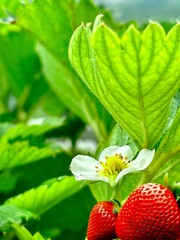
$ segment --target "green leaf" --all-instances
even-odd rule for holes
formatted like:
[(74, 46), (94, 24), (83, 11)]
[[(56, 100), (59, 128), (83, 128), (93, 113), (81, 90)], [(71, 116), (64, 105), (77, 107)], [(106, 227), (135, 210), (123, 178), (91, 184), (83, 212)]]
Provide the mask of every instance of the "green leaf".
[[(2, 65), (4, 69), (4, 73), (3, 78), (10, 84), (12, 92), (16, 96), (21, 96), (22, 94), (26, 94), (29, 90), (30, 84), (36, 79), (38, 74), (40, 70), (40, 66), (38, 58), (34, 50), (34, 41), (30, 35), (25, 32), (21, 31), (20, 27), (14, 26), (14, 27), (7, 25), (6, 27), (6, 31), (4, 31), (4, 26), (0, 26), (0, 36), (1, 34), (0, 43), (1, 50), (0, 55), (0, 65)], [(27, 81), (28, 78), (28, 83)]]
[(34, 189), (29, 190), (24, 193), (10, 199), (6, 201), (7, 206), (8, 205), (14, 205), (20, 207), (22, 207), (38, 214), (41, 214), (45, 212), (49, 209), (56, 205), (58, 203), (74, 194), (80, 190), (80, 183), (75, 180), (74, 177), (70, 176), (63, 177), (60, 177), (56, 179), (49, 180), (49, 182), (45, 183)]
[(37, 215), (27, 210), (17, 206), (5, 205), (1, 205), (0, 208), (0, 230), (1, 232), (9, 230), (9, 227), (10, 229), (12, 223), (18, 223), (18, 224), (22, 223), (23, 220), (28, 221), (32, 219), (37, 219)]
[[(11, 127), (4, 136), (3, 135), (2, 141), (10, 141), (20, 139), (22, 140), (32, 136), (37, 137), (42, 135), (54, 129), (56, 129), (65, 125), (65, 118), (63, 117), (61, 118), (57, 117), (43, 117), (45, 118), (40, 118), (30, 119), (27, 124), (18, 124), (13, 126), (13, 124)], [(2, 124), (2, 127), (4, 127), (4, 124)], [(0, 124), (0, 128), (1, 130), (1, 126)]]
[(135, 156), (135, 153), (136, 155), (138, 149), (137, 148), (134, 142), (133, 143), (133, 139), (121, 128), (120, 127), (117, 123), (112, 130), (110, 135), (109, 138), (109, 146), (115, 145), (119, 146), (123, 146), (128, 145), (130, 146)]
[[(89, 123), (93, 129), (99, 139), (103, 137), (103, 138), (107, 138), (107, 133), (112, 126), (113, 121), (111, 117), (104, 108), (97, 100), (93, 95), (93, 94), (88, 91), (84, 84), (79, 78), (69, 65), (65, 66), (58, 61), (51, 53), (46, 50), (42, 45), (38, 44), (37, 51), (40, 56), (43, 66), (43, 71), (46, 78), (48, 82), (63, 104), (65, 106), (87, 123)], [(101, 118), (105, 119), (104, 123)]]
[(16, 238), (17, 236), (19, 240), (26, 240), (24, 239), (29, 240), (45, 240), (39, 232), (36, 233), (32, 236), (31, 234), (25, 227), (14, 223), (13, 225), (12, 223), (12, 227), (16, 236)]
[(73, 66), (83, 80), (104, 105), (119, 124), (136, 142), (139, 148), (153, 148), (163, 131), (168, 118), (170, 103), (180, 84), (180, 71), (179, 67), (180, 51), (180, 24), (175, 25), (166, 37), (164, 30), (159, 24), (152, 22), (148, 25), (142, 34), (132, 26), (126, 31), (120, 40), (117, 34), (110, 29), (103, 23), (98, 22), (92, 33), (89, 26), (81, 25), (74, 33), (71, 39), (69, 49), (69, 57)]
[(13, 195), (17, 195), (30, 189), (39, 186), (40, 184), (48, 179), (54, 178), (58, 178), (59, 176), (70, 175), (72, 174), (69, 170), (69, 166), (72, 160), (71, 156), (63, 152), (59, 152), (56, 156), (53, 157), (51, 156), (47, 158), (36, 161), (34, 161), (30, 163), (25, 165), (21, 165), (17, 167), (12, 169), (12, 175), (18, 176), (18, 180), (16, 185), (16, 189), (13, 191)]
[(93, 195), (97, 202), (101, 201), (105, 201), (112, 200), (113, 196), (113, 192), (109, 185), (107, 183), (103, 182), (97, 182), (95, 183), (89, 184), (89, 187)]
[(28, 230), (23, 226), (21, 226), (17, 224), (12, 224), (12, 227), (16, 236), (16, 238), (17, 236), (19, 240), (24, 240), (24, 239), (28, 240), (32, 240), (32, 236)]
[[(98, 138), (107, 138), (109, 132), (112, 126), (113, 120), (112, 118), (105, 108), (97, 100), (92, 93), (90, 93), (83, 82), (79, 78), (70, 65), (68, 58), (68, 48), (69, 40), (76, 25), (80, 20), (78, 13), (84, 10), (84, 15), (89, 16), (89, 10), (82, 0), (78, 5), (74, 0), (64, 1), (58, 1), (46, 0), (42, 3), (41, 1), (34, 1), (25, 5), (23, 9), (20, 7), (19, 11), (16, 11), (17, 19), (16, 24), (34, 35), (37, 41), (42, 44), (38, 44), (37, 51), (42, 62), (43, 71), (47, 81), (64, 105), (83, 120), (91, 125)], [(91, 1), (88, 1), (92, 11), (91, 14), (93, 18), (96, 13), (96, 8)], [(52, 41), (52, 36), (56, 36), (54, 41)], [(43, 25), (45, 29), (40, 28)]]
[(45, 240), (40, 233), (36, 233), (33, 237), (32, 240)]
[(5, 171), (1, 173), (0, 176), (0, 192), (5, 193), (12, 191), (15, 187), (19, 176), (17, 175), (19, 174), (11, 174), (10, 171)]
[[(163, 175), (167, 172), (169, 171), (173, 174), (174, 178), (175, 176), (179, 178), (176, 173), (179, 173), (180, 167), (179, 161), (180, 151), (180, 143), (179, 139), (180, 133), (180, 109), (179, 109), (172, 124), (166, 132), (162, 138), (160, 144), (157, 149), (155, 157), (152, 163), (152, 166), (150, 166), (151, 170), (151, 174), (154, 175), (157, 173), (159, 175), (155, 176), (155, 179)], [(174, 179), (174, 181), (176, 180), (178, 179)]]
[(167, 130), (171, 125), (172, 124), (176, 114), (180, 106), (180, 102), (178, 98), (180, 98), (180, 91), (179, 94), (178, 92), (172, 100), (170, 108), (170, 113), (168, 117), (168, 120), (165, 127), (165, 130)]
[(14, 14), (21, 8), (22, 8), (24, 4), (22, 4), (26, 2), (29, 0), (24, 0), (20, 2), (19, 0), (15, 0), (10, 2), (7, 0), (2, 0), (0, 3), (0, 17), (4, 19), (0, 19), (5, 21), (1, 21), (6, 23), (9, 22), (8, 19), (9, 17), (11, 21), (14, 17)]
[(11, 144), (6, 141), (0, 141), (0, 170), (8, 169), (29, 163), (33, 161), (35, 161), (51, 156), (56, 152), (51, 149), (45, 148), (38, 148), (34, 146), (29, 146), (29, 141), (17, 142)]
[(8, 94), (9, 88), (9, 83), (4, 76), (6, 75), (6, 70), (5, 72), (4, 66), (1, 62), (0, 60), (0, 83), (1, 87), (0, 98), (0, 113), (5, 112), (6, 108), (5, 103), (4, 103), (6, 100)]
[[(35, 1), (32, 3), (27, 3), (25, 7), (17, 13), (17, 24), (28, 30), (35, 35), (37, 39), (41, 42), (49, 49), (51, 53), (66, 64), (68, 62), (67, 49), (72, 30), (72, 24), (71, 20), (72, 20), (73, 9), (75, 5), (73, 0), (65, 1), (58, 1), (46, 0), (44, 1)], [(55, 41), (52, 41), (52, 36), (56, 37)], [(41, 24), (38, 22), (41, 21)], [(40, 27), (44, 26), (45, 28)], [(51, 19), (51, 21), (48, 20)]]
[[(57, 233), (57, 239), (71, 239), (70, 236), (74, 235), (74, 239), (83, 239), (85, 236), (90, 212), (96, 202), (91, 193), (88, 187), (85, 187), (75, 194), (64, 200), (43, 214), (42, 214), (39, 222), (37, 224), (36, 222), (32, 223), (31, 228), (35, 232), (39, 230), (44, 237), (48, 238), (48, 237), (53, 239), (54, 232)], [(60, 232), (58, 234), (56, 229)], [(51, 221), (48, 220), (51, 219)]]
[(0, 99), (2, 99), (2, 103), (0, 103), (0, 112), (7, 113), (11, 113), (13, 118), (17, 121), (23, 121), (27, 120), (30, 115), (38, 107), (39, 107), (38, 103), (45, 101), (45, 93), (50, 91), (49, 87), (47, 83), (42, 76), (40, 63), (37, 54), (34, 49), (35, 41), (30, 34), (24, 31), (15, 25), (0, 25), (0, 46), (2, 50), (0, 53), (0, 69), (2, 70), (0, 74), (1, 78), (0, 83), (2, 87), (3, 93), (0, 94)]
[[(48, 81), (53, 88), (54, 91), (60, 99), (64, 105), (73, 111), (73, 112), (84, 120), (86, 120), (86, 117), (84, 113), (85, 109), (86, 101), (90, 102), (90, 100), (86, 90), (83, 85), (79, 80), (79, 79), (73, 71), (61, 64), (54, 58), (52, 54), (47, 51), (42, 45), (38, 44), (37, 47), (37, 51), (40, 56), (42, 62), (43, 68), (44, 73)], [(83, 101), (82, 96), (84, 96), (84, 100)], [(61, 75), (58, 74), (61, 73)], [(81, 101), (80, 99), (81, 96)]]
[[(4, 124), (0, 125), (0, 130), (5, 126), (8, 130), (2, 137), (0, 141), (0, 170), (8, 169), (43, 159), (48, 157), (53, 156), (61, 150), (59, 148), (56, 150), (44, 147), (45, 144), (40, 144), (40, 140), (37, 138), (53, 130), (61, 127), (65, 124), (64, 118), (52, 117), (47, 117), (45, 118), (35, 119), (31, 119), (28, 124), (8, 125)], [(43, 138), (43, 142), (45, 141)]]
[(175, 157), (171, 159), (167, 162), (160, 168), (159, 169), (158, 173), (156, 174), (152, 180), (153, 182), (157, 182), (163, 184), (164, 184), (164, 176), (167, 172), (168, 174), (168, 183), (171, 185), (175, 183), (173, 182), (177, 182), (180, 181), (180, 174), (179, 176), (180, 168), (180, 160), (179, 162), (180, 157), (180, 153), (175, 156)]
[(118, 182), (117, 189), (116, 198), (118, 199), (121, 204), (122, 205), (123, 205), (129, 196), (138, 186), (142, 185), (141, 182), (142, 174), (143, 176), (142, 172), (134, 172), (136, 173), (131, 173), (123, 177), (119, 183)]
[(165, 155), (169, 155), (170, 157), (175, 155), (175, 154), (180, 152), (180, 143), (179, 139), (180, 133), (180, 108), (175, 116), (174, 120), (172, 124), (163, 137), (163, 140), (162, 138), (161, 143), (158, 149), (158, 151), (161, 151), (161, 154)]
[(10, 129), (14, 127), (14, 124), (7, 122), (5, 123), (0, 123), (0, 138)]

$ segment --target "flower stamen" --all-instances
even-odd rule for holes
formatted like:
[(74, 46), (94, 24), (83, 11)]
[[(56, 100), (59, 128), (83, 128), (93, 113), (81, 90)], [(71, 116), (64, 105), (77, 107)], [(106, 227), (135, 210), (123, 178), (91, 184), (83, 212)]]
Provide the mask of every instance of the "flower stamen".
[(124, 156), (120, 153), (115, 153), (115, 155), (113, 156), (105, 156), (105, 162), (101, 161), (100, 162), (101, 167), (102, 165), (102, 170), (99, 171), (101, 176), (105, 176), (108, 177), (114, 175), (112, 176), (117, 176), (125, 167), (126, 169), (128, 164), (127, 157), (128, 156)]

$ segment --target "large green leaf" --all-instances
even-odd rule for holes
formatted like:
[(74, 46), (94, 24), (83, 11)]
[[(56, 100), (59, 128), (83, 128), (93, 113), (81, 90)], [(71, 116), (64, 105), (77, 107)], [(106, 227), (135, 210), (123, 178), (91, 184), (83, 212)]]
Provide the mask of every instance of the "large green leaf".
[(80, 190), (80, 183), (75, 180), (73, 176), (63, 176), (65, 177), (60, 177), (57, 179), (53, 179), (46, 182), (38, 187), (34, 189), (31, 189), (22, 194), (16, 196), (6, 201), (7, 206), (8, 205), (14, 205), (31, 211), (38, 214), (41, 214), (45, 212), (63, 200), (69, 197), (74, 194)]
[(6, 231), (10, 228), (12, 223), (22, 223), (23, 220), (27, 221), (33, 219), (37, 219), (37, 215), (29, 211), (22, 208), (15, 206), (7, 205), (3, 205), (1, 206), (0, 207), (0, 230), (1, 232)]
[(140, 148), (152, 148), (160, 137), (164, 129), (168, 117), (170, 104), (172, 99), (180, 84), (180, 71), (179, 67), (180, 51), (180, 24), (175, 25), (166, 37), (164, 30), (159, 24), (152, 22), (145, 29), (142, 34), (132, 26), (126, 31), (120, 40), (117, 34), (110, 29), (103, 23), (99, 23), (99, 15), (94, 26), (93, 32), (91, 32), (90, 27), (82, 25), (75, 31), (71, 39), (69, 50), (69, 57), (73, 66), (83, 80), (104, 105), (116, 120), (133, 138), (137, 143)]

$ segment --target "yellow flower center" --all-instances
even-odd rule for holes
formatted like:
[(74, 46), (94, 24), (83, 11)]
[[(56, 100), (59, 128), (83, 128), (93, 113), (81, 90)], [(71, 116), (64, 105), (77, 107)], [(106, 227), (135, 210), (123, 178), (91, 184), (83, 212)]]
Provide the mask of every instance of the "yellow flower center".
[(97, 165), (97, 172), (99, 172), (99, 175), (108, 177), (112, 176), (116, 176), (124, 169), (128, 167), (128, 163), (127, 158), (126, 156), (122, 156), (122, 154), (117, 154), (117, 153), (113, 156), (106, 156), (106, 161), (104, 162), (100, 161), (100, 163), (103, 169), (99, 170), (98, 168), (99, 168)]

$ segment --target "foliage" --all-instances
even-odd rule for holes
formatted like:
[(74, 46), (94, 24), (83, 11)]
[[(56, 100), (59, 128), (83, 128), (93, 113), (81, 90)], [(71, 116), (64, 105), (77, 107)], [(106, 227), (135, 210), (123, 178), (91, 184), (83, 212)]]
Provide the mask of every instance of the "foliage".
[(161, 26), (156, 23), (150, 23), (141, 34), (132, 26), (128, 28), (120, 40), (116, 34), (97, 18), (93, 28), (92, 34), (90, 28), (83, 25), (76, 30), (71, 40), (70, 49), (69, 53), (71, 62), (83, 80), (106, 107), (116, 120), (133, 138), (140, 148), (153, 148), (157, 140), (161, 136), (166, 122), (170, 104), (173, 96), (176, 92), (179, 85), (179, 77), (178, 62), (180, 51), (179, 38), (179, 23), (174, 27), (165, 38), (165, 33)]
[(16, 0), (12, 1), (2, 0), (0, 4), (0, 120), (0, 239), (6, 240), (85, 239), (89, 212), (96, 201), (111, 199), (112, 189), (105, 183), (76, 181), (69, 168), (72, 158), (78, 154), (87, 154), (97, 159), (104, 148), (114, 145), (121, 146), (130, 145), (135, 157), (142, 148), (155, 149), (156, 155), (148, 168), (140, 172), (133, 172), (123, 177), (117, 187), (120, 201), (122, 205), (131, 192), (140, 184), (151, 181), (163, 183), (164, 174), (168, 172), (169, 176), (169, 184), (180, 181), (179, 177), (180, 165), (179, 156), (180, 152), (179, 137), (179, 99), (180, 72), (179, 68), (180, 50), (180, 36), (179, 23), (175, 24), (150, 22), (149, 24), (138, 29), (136, 22), (119, 23), (115, 22), (109, 11), (90, 0), (70, 0), (66, 1), (40, 0)]

